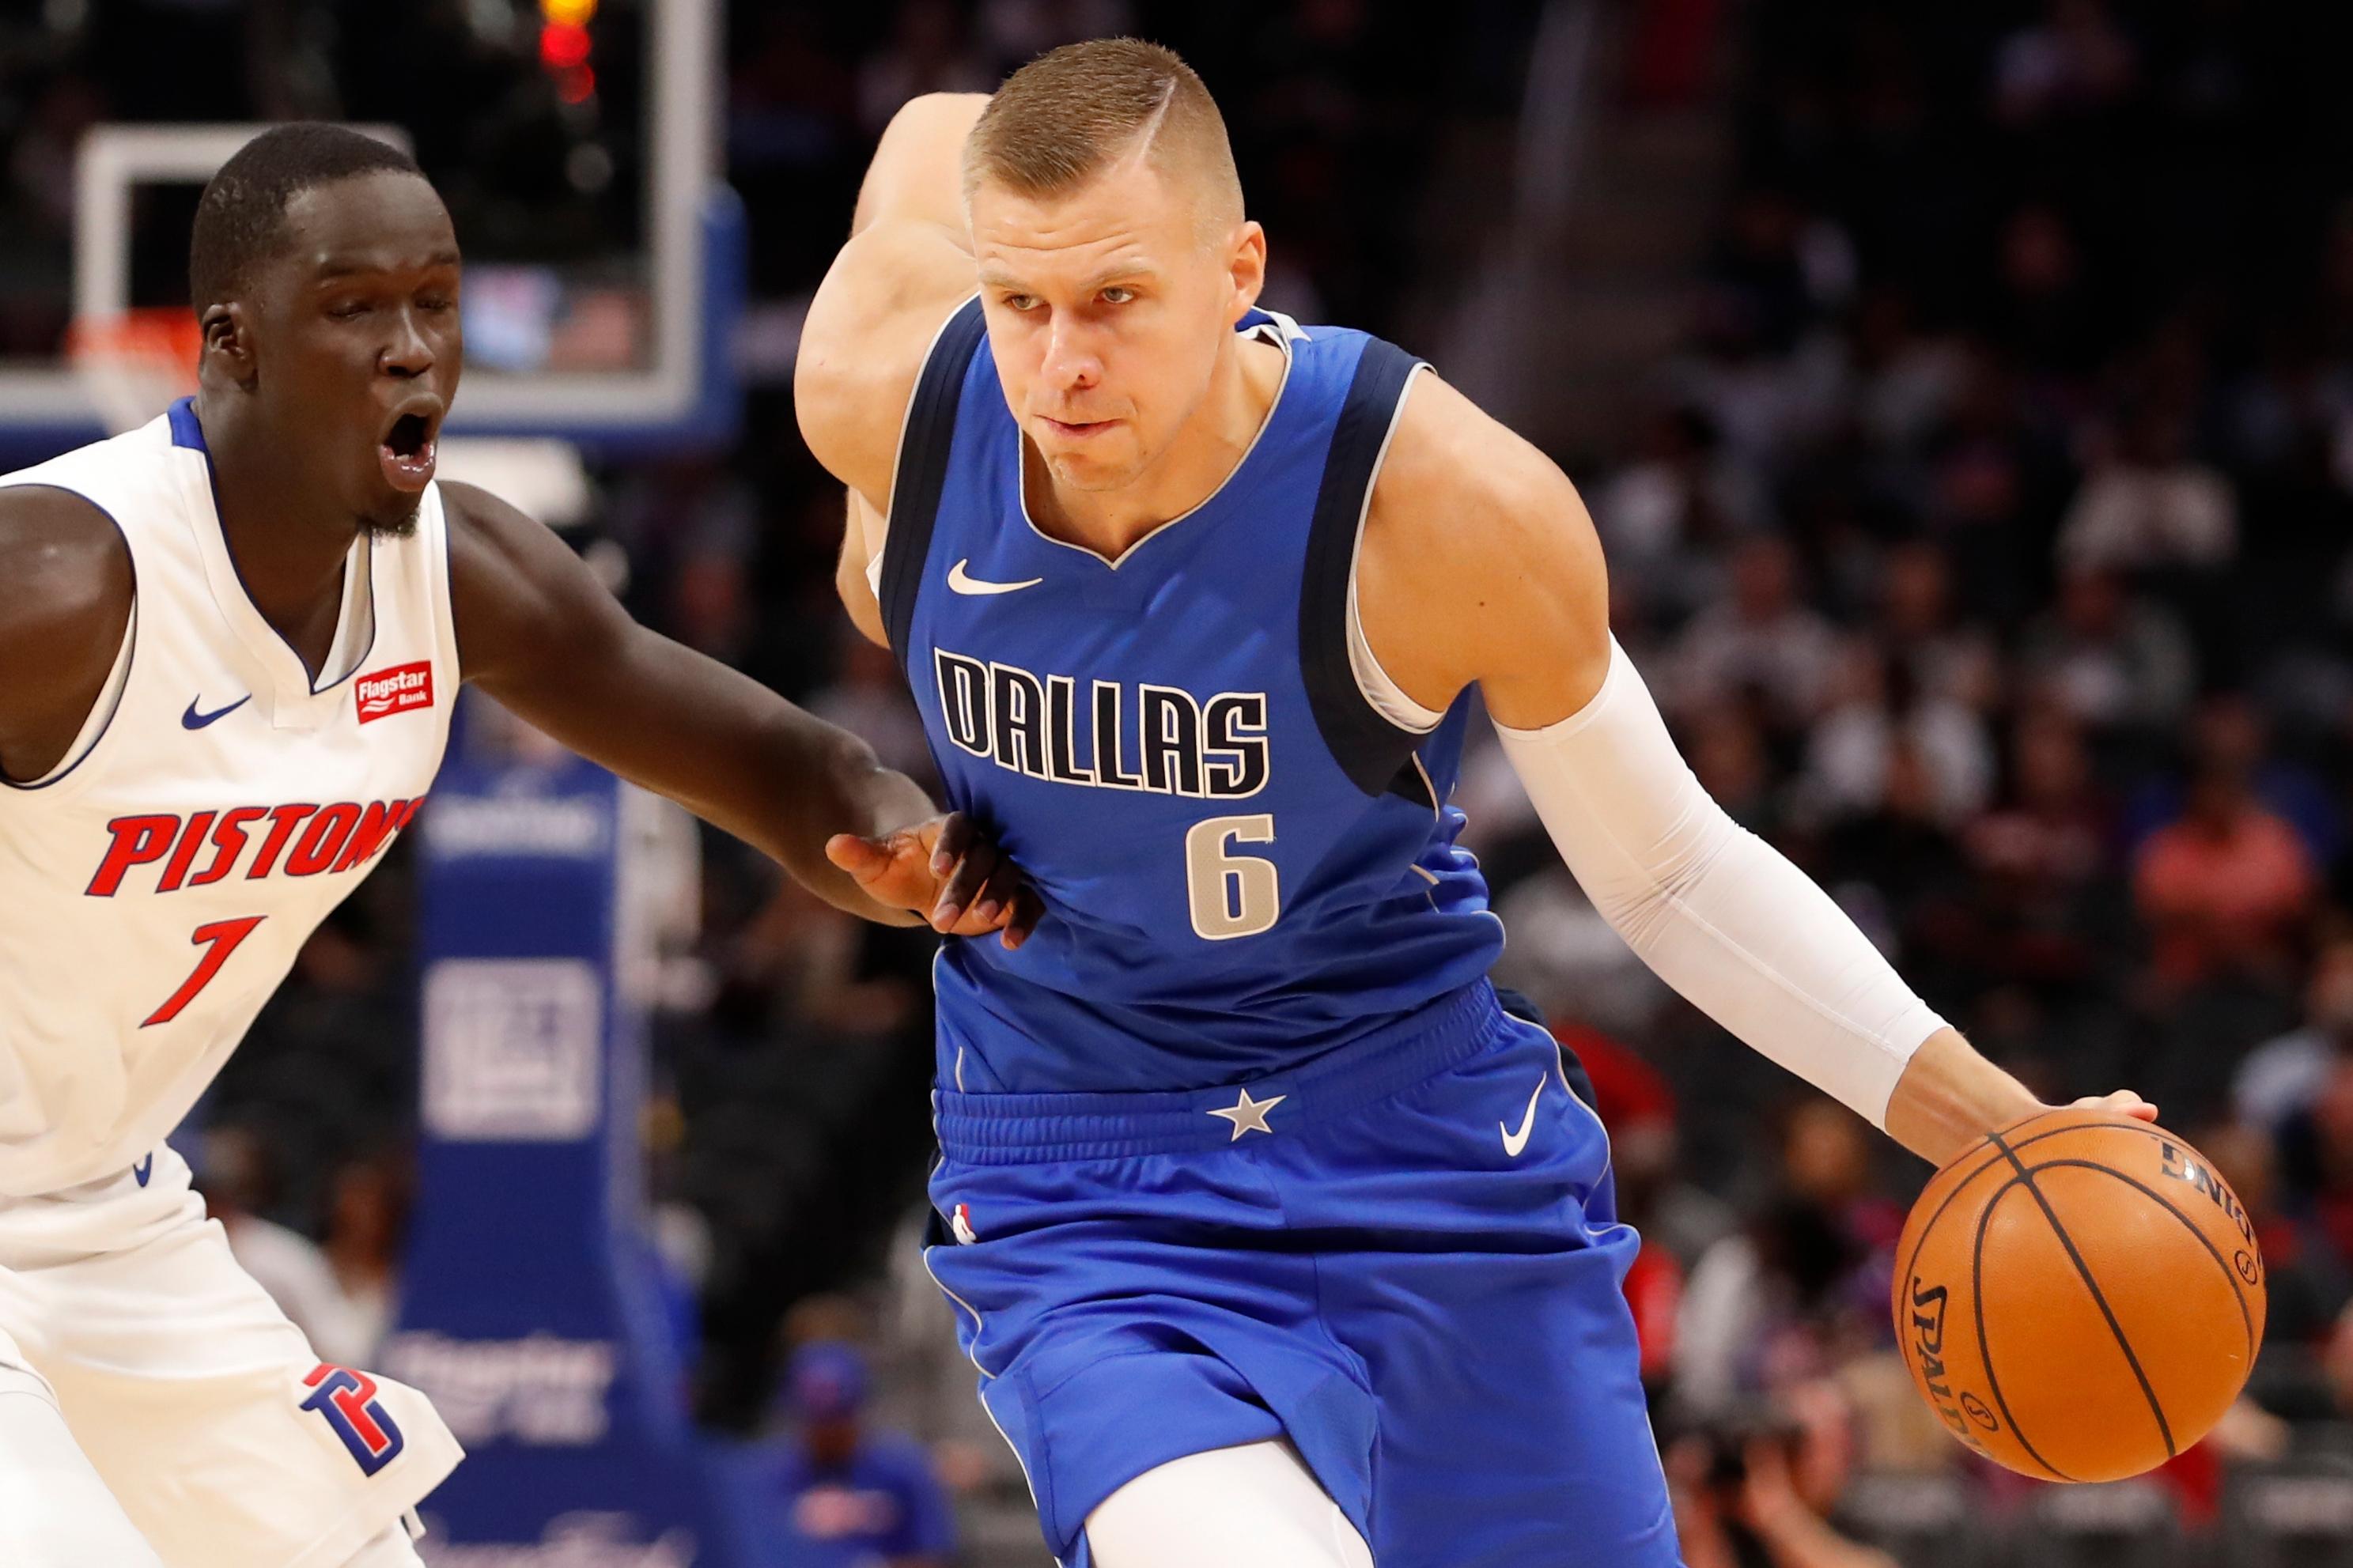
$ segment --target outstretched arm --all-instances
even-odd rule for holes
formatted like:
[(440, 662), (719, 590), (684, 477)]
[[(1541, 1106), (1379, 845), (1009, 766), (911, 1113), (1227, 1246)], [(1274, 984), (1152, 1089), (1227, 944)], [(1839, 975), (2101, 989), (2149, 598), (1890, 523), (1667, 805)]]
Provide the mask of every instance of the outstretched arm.
[[(1367, 645), (1409, 698), (1436, 710), (1476, 680), (1518, 773), (1569, 868), (1604, 917), (1669, 984), (1746, 1043), (1882, 1126), (1906, 1147), (1940, 1165), (1987, 1131), (2039, 1108), (2025, 1087), (1981, 1057), (1909, 989), (1866, 938), (1814, 882), (1710, 799), (1679, 755), (1641, 677), (1609, 634), (1605, 566), (1588, 518), (1571, 484), (1551, 462), (1431, 374), (1418, 376), (1376, 492), (1359, 565), (1359, 595)], [(2113, 1109), (2153, 1115), (2137, 1095), (2108, 1096)]]
[(544, 527), (480, 489), (456, 483), (442, 486), (450, 535), (451, 588), (464, 676), (554, 739), (764, 850), (804, 886), (839, 908), (889, 924), (931, 923), (966, 936), (1001, 928), (1015, 946), (1035, 920), (1035, 897), (1018, 889), (1016, 873), (961, 816), (944, 819), (919, 785), (881, 764), (865, 742), (790, 704), (748, 678), (635, 623), (574, 554)]

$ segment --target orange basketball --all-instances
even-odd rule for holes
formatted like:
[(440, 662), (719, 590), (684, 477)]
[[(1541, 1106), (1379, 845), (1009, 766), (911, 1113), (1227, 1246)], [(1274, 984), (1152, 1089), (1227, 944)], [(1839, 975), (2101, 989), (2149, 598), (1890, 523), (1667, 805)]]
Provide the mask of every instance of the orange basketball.
[(2221, 1418), (2247, 1380), (2265, 1326), (2265, 1278), (2252, 1223), (2232, 1192), (2194, 1148), (2164, 1129), (2101, 1110), (2057, 1110), (2035, 1114), (1991, 1134), (1935, 1175), (1910, 1214), (1898, 1249), (1892, 1302), (1899, 1343), (1920, 1392), (1961, 1442), (2015, 1471), (2051, 1481), (2104, 1481), (2143, 1473), (2192, 1446)]

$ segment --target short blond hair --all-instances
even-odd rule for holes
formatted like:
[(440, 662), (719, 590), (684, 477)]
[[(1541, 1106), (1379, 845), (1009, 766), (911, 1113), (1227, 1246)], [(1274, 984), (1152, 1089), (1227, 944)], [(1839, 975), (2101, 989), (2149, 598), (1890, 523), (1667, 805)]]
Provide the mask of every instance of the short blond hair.
[(1207, 212), (1237, 222), (1242, 212), (1240, 186), (1222, 116), (1200, 77), (1174, 50), (1135, 38), (1115, 37), (1061, 46), (1029, 62), (1000, 85), (975, 125), (965, 147), (964, 183), (966, 198), (983, 182), (996, 183), (1027, 196), (1055, 196), (1072, 191), (1141, 145), (1147, 162), (1161, 172), (1202, 181)]

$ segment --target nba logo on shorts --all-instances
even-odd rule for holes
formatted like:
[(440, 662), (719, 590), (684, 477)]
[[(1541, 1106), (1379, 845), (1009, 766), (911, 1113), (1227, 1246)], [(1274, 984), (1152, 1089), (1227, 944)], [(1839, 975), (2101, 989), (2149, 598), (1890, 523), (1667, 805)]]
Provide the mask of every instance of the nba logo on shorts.
[(304, 1378), (304, 1384), (314, 1391), (300, 1406), (306, 1411), (314, 1411), (323, 1417), (366, 1476), (373, 1477), (402, 1451), (405, 1440), (398, 1427), (376, 1399), (377, 1384), (367, 1374), (337, 1365), (321, 1364)]

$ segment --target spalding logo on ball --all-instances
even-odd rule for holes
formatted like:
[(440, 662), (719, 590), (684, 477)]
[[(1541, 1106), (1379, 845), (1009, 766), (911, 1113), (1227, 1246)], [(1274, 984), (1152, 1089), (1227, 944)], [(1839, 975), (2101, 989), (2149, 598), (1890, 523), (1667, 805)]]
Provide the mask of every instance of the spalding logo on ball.
[(2187, 1142), (2161, 1128), (2102, 1110), (2052, 1110), (1999, 1130), (1938, 1172), (1913, 1209), (1899, 1244), (1893, 1302), (1896, 1332), (1917, 1388), (1956, 1438), (2005, 1467), (2047, 1481), (2105, 1481), (2144, 1473), (2194, 1445), (2221, 1419), (2243, 1387), (2261, 1343), (2267, 1305), (2263, 1269), (2252, 1220), (2213, 1168)]

